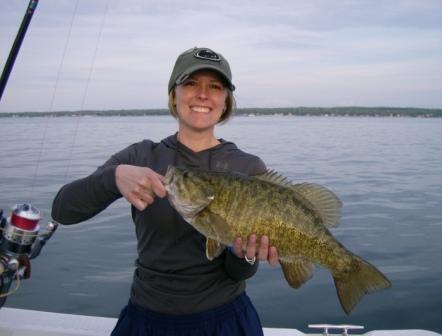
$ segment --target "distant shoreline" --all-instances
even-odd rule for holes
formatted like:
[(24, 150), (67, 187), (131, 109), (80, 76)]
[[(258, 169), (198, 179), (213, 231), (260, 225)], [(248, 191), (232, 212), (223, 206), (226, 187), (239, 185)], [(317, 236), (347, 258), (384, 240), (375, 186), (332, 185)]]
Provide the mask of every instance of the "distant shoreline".
[[(235, 115), (242, 116), (284, 115), (303, 116), (330, 116), (367, 117), (410, 117), (433, 118), (442, 118), (442, 109), (410, 108), (386, 107), (332, 107), (328, 108), (320, 107), (295, 107), (293, 108), (239, 108), (235, 111)], [(117, 116), (150, 116), (169, 115), (168, 109), (128, 109), (126, 110), (94, 110), (72, 111), (36, 112), (22, 112), (0, 113), (0, 118), (11, 117), (65, 117), (88, 116), (98, 116), (102, 117)]]

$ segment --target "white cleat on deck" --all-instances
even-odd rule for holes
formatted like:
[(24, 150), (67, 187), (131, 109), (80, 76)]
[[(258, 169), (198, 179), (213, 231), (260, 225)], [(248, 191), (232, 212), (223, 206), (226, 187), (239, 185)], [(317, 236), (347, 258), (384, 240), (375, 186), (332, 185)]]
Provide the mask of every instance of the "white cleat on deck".
[(346, 336), (351, 335), (347, 332), (350, 330), (360, 330), (365, 328), (363, 326), (355, 325), (343, 325), (323, 324), (311, 324), (307, 326), (312, 329), (322, 329), (323, 331), (323, 335), (325, 336), (329, 336), (329, 330), (338, 330), (338, 332), (342, 331), (342, 336)]

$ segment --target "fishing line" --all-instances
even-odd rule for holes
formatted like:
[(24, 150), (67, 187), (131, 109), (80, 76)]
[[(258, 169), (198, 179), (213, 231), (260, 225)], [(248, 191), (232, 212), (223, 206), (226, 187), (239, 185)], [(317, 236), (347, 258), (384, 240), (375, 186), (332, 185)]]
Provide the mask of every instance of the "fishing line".
[(58, 68), (55, 81), (51, 99), (48, 111), (50, 112), (46, 118), (40, 145), (40, 149), (37, 156), (37, 162), (35, 168), (31, 186), (30, 195), (29, 199), (32, 205), (34, 191), (38, 173), (40, 166), (43, 149), (44, 145), (46, 141), (46, 136), (48, 128), (50, 115), (53, 111), (54, 103), (59, 84), (60, 76), (63, 67), (67, 52), (68, 47), (71, 37), (73, 25), (75, 18), (77, 14), (79, 0), (76, 0), (74, 10), (72, 14), (69, 26), (65, 45), (64, 46), (62, 56)]
[[(47, 132), (49, 125), (49, 119), (54, 107), (55, 100), (59, 86), (61, 74), (65, 61), (69, 44), (70, 44), (73, 27), (78, 11), (79, 0), (76, 0), (74, 9), (71, 18), (67, 35), (66, 42), (64, 46), (60, 63), (58, 68), (49, 108), (49, 113), (46, 119), (42, 137), (36, 165), (32, 181), (30, 193), (30, 203), (32, 203), (38, 172), (40, 167), (44, 144), (45, 144)], [(110, 0), (106, 1), (106, 8), (104, 12), (100, 23), (99, 30), (95, 46), (91, 63), (89, 67), (88, 74), (86, 78), (86, 82), (80, 106), (80, 110), (83, 110), (85, 105), (91, 79), (98, 49), (101, 39), (103, 28), (105, 24), (109, 9)], [(69, 147), (66, 169), (63, 180), (63, 184), (65, 184), (69, 175), (72, 158), (80, 123), (80, 119), (78, 116), (74, 126), (73, 138)]]
[[(84, 108), (86, 100), (93, 71), (95, 64), (98, 49), (102, 36), (103, 28), (105, 24), (109, 9), (110, 0), (106, 1), (106, 6), (99, 28), (99, 30), (95, 46), (91, 63), (89, 69), (84, 92), (82, 98), (80, 108), (81, 112)], [(71, 145), (70, 146), (68, 156), (68, 162), (63, 184), (65, 184), (67, 180), (68, 175), (70, 172), (70, 168), (72, 160), (73, 151), (78, 133), (79, 126), (81, 117), (77, 116), (77, 120), (74, 129), (74, 133)]]
[(67, 52), (68, 47), (71, 37), (74, 20), (77, 14), (79, 0), (77, 0), (75, 4), (74, 10), (71, 19), (70, 23), (66, 42), (63, 49), (62, 58), (58, 69), (55, 83), (54, 87), (50, 104), (50, 108), (49, 111), (52, 112), (56, 95), (56, 93), (58, 89), (58, 85), (62, 68), (63, 68), (64, 62)]

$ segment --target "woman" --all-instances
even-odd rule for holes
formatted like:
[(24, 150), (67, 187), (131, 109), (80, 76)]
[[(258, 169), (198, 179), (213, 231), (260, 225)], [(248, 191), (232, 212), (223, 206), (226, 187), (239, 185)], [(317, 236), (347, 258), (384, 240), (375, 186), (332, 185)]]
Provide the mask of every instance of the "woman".
[(241, 239), (237, 238), (221, 256), (210, 262), (205, 255), (205, 238), (184, 221), (167, 201), (165, 188), (162, 181), (169, 164), (219, 171), (233, 171), (251, 175), (262, 173), (266, 170), (264, 163), (257, 157), (239, 150), (235, 144), (215, 137), (214, 130), (216, 124), (227, 120), (232, 113), (234, 105), (232, 77), (228, 62), (219, 54), (207, 48), (193, 48), (182, 53), (177, 59), (168, 85), (170, 113), (178, 120), (178, 132), (157, 143), (147, 140), (134, 144), (114, 155), (91, 175), (64, 186), (55, 197), (52, 212), (53, 218), (63, 224), (71, 224), (83, 221), (97, 214), (118, 198), (123, 197), (132, 205), (132, 215), (136, 228), (138, 254), (129, 303), (122, 311), (112, 335), (262, 335), (262, 328), (257, 314), (245, 292), (245, 280), (256, 273), (258, 265), (257, 260), (267, 260), (272, 265), (277, 264), (278, 257), (276, 249), (269, 246), (268, 237), (261, 237), (258, 249), (255, 234), (249, 237), (244, 252)]

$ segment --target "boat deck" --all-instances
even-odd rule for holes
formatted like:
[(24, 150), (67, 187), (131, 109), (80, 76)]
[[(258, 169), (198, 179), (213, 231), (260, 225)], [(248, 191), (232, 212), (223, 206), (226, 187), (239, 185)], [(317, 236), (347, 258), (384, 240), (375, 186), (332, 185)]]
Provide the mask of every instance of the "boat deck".
[[(10, 308), (2, 308), (0, 311), (0, 335), (5, 336), (109, 336), (116, 322), (115, 318), (98, 317), (45, 312)], [(362, 335), (369, 336), (436, 336), (441, 334), (429, 331), (421, 330), (378, 330), (366, 332)], [(314, 334), (306, 334), (295, 329), (264, 328), (264, 336), (295, 336), (318, 335), (323, 335), (322, 333)]]

